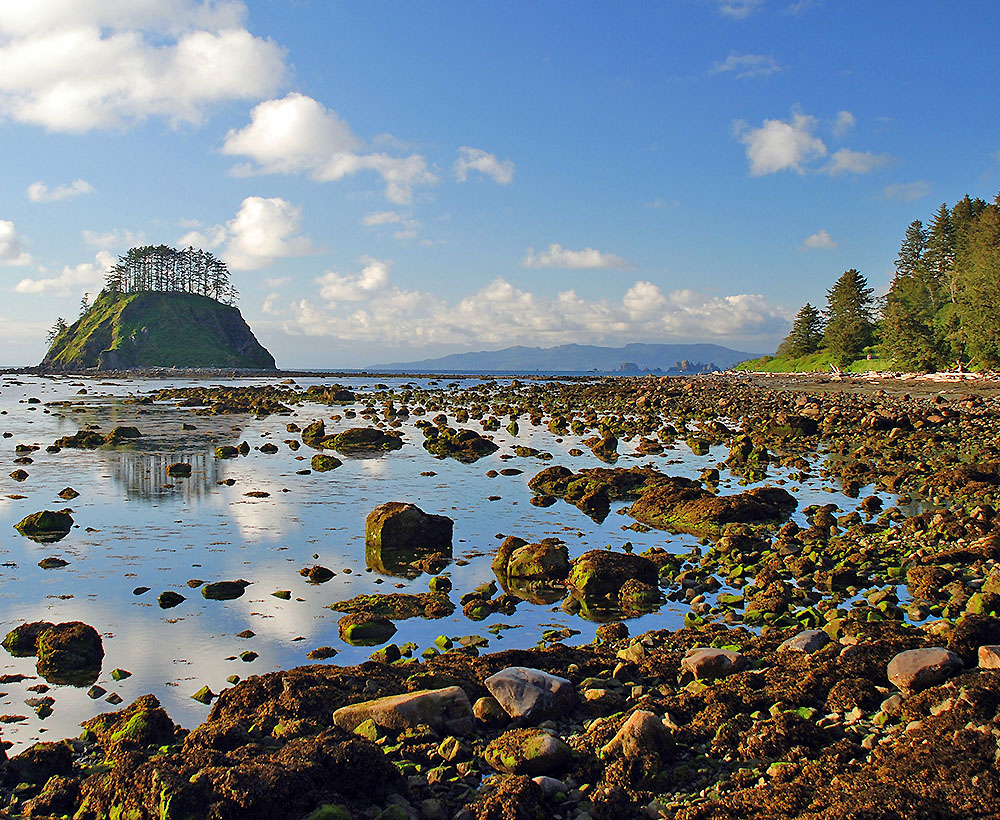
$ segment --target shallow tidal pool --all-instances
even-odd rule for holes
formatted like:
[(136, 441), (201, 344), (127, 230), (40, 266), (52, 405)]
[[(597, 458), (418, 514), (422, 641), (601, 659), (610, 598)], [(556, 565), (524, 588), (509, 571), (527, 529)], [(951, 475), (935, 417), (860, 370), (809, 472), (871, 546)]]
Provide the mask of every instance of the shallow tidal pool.
[[(98, 683), (107, 693), (92, 699), (86, 687), (48, 685), (36, 674), (34, 657), (16, 658), (0, 650), (1, 736), (19, 749), (37, 740), (79, 734), (79, 722), (114, 707), (115, 694), (126, 704), (145, 693), (155, 694), (175, 721), (190, 728), (203, 721), (210, 707), (190, 698), (203, 685), (219, 693), (232, 675), (244, 677), (310, 663), (306, 653), (321, 646), (338, 650), (327, 663), (350, 665), (364, 661), (375, 648), (350, 646), (338, 638), (339, 613), (327, 607), (362, 593), (426, 592), (429, 575), (410, 578), (382, 575), (365, 566), (364, 524), (369, 511), (386, 501), (405, 501), (454, 520), (453, 561), (443, 570), (452, 579), (455, 613), (439, 620), (398, 620), (394, 644), (415, 643), (415, 658), (439, 637), (482, 636), (491, 650), (534, 646), (558, 633), (570, 644), (592, 641), (597, 625), (552, 604), (521, 603), (514, 614), (473, 621), (462, 615), (459, 596), (495, 578), (490, 565), (500, 537), (514, 534), (531, 542), (552, 536), (565, 540), (572, 558), (590, 549), (661, 546), (680, 555), (698, 547), (695, 537), (624, 529), (633, 522), (619, 502), (601, 524), (562, 500), (549, 508), (532, 507), (528, 480), (545, 467), (561, 464), (574, 470), (604, 465), (571, 434), (560, 437), (522, 417), (517, 437), (503, 429), (489, 434), (500, 450), (471, 464), (436, 458), (422, 448), (423, 436), (414, 423), (437, 413), (399, 419), (404, 448), (370, 457), (342, 456), (343, 467), (305, 474), (314, 449), (289, 449), (286, 425), (325, 419), (327, 434), (372, 423), (360, 415), (368, 401), (380, 408), (386, 386), (456, 391), (482, 384), (480, 379), (296, 378), (297, 387), (338, 383), (358, 393), (354, 405), (292, 404), (293, 414), (256, 418), (243, 415), (208, 416), (172, 401), (146, 405), (127, 401), (167, 387), (273, 385), (279, 379), (188, 380), (46, 378), (8, 375), (0, 378), (0, 450), (5, 468), (0, 481), (0, 623), (4, 634), (23, 622), (82, 620), (98, 629), (106, 652)], [(698, 457), (681, 442), (654, 456), (635, 453), (634, 442), (622, 442), (617, 466), (652, 465), (664, 473), (694, 478), (726, 457), (723, 446)], [(56, 439), (93, 425), (106, 434), (119, 425), (136, 426), (144, 437), (125, 447), (45, 452)], [(67, 538), (45, 545), (20, 536), (12, 526), (32, 512), (71, 509), (75, 524)], [(858, 506), (817, 477), (800, 484), (773, 468), (765, 483), (780, 480), (799, 500), (798, 523), (807, 504), (836, 502), (845, 513)], [(632, 632), (681, 626), (688, 605), (668, 602), (656, 612), (628, 621)], [(238, 578), (251, 582), (241, 598), (224, 601), (204, 599), (201, 584)], [(328, 583), (312, 584), (298, 572), (319, 563), (337, 573)], [(214, 448), (247, 442), (249, 453), (236, 459), (216, 459)], [(168, 478), (166, 466), (179, 460), (193, 464), (190, 478)], [(161, 610), (156, 596), (169, 589), (186, 597), (177, 607)], [(42, 720), (25, 700), (53, 697), (52, 713)], [(552, 453), (553, 459), (511, 457), (516, 444)], [(724, 470), (720, 493), (740, 492), (747, 488)], [(17, 445), (37, 446), (28, 463), (15, 464)], [(52, 570), (38, 566), (48, 556), (69, 562)], [(449, 413), (450, 425), (482, 431), (477, 421), (458, 425)], [(486, 476), (507, 467), (523, 471), (518, 475)], [(7, 475), (20, 467), (29, 474), (22, 482)], [(69, 501), (58, 497), (69, 486), (80, 495)], [(359, 417), (330, 420), (352, 408)], [(111, 673), (119, 668), (132, 674), (117, 681)], [(279, 449), (271, 455), (259, 449), (270, 442)], [(271, 595), (289, 589), (288, 601)]]

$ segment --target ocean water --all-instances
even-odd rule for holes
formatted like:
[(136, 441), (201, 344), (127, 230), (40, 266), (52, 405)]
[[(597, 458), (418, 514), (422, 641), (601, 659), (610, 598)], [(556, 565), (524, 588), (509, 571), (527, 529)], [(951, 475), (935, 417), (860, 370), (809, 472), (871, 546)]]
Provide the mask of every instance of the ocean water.
[[(308, 403), (293, 406), (292, 416), (205, 416), (167, 401), (144, 407), (127, 400), (166, 387), (194, 386), (191, 380), (45, 378), (0, 376), (0, 432), (12, 434), (0, 440), (4, 468), (0, 481), (0, 635), (26, 621), (85, 621), (101, 632), (106, 656), (98, 683), (127, 704), (142, 694), (154, 693), (175, 721), (191, 729), (205, 718), (209, 707), (190, 698), (203, 685), (219, 693), (232, 675), (249, 676), (309, 663), (307, 652), (323, 645), (339, 650), (328, 663), (351, 665), (365, 660), (375, 647), (353, 647), (339, 640), (337, 623), (342, 614), (327, 607), (361, 593), (426, 592), (428, 575), (410, 578), (378, 574), (365, 566), (364, 524), (369, 511), (386, 501), (405, 501), (454, 520), (454, 561), (444, 570), (452, 579), (455, 612), (448, 618), (399, 620), (394, 644), (417, 643), (416, 656), (439, 636), (485, 636), (489, 651), (537, 645), (548, 630), (574, 630), (567, 644), (592, 641), (597, 624), (560, 610), (559, 603), (522, 603), (514, 613), (472, 622), (462, 614), (459, 596), (494, 578), (490, 565), (501, 536), (515, 535), (533, 542), (549, 536), (565, 540), (572, 558), (590, 549), (661, 546), (681, 555), (698, 547), (695, 537), (622, 529), (633, 521), (616, 506), (601, 524), (563, 501), (544, 509), (530, 505), (529, 478), (555, 463), (575, 469), (604, 465), (571, 434), (561, 438), (520, 418), (520, 434), (489, 433), (501, 449), (471, 465), (434, 457), (422, 448), (423, 435), (413, 424), (436, 413), (402, 419), (403, 449), (374, 457), (346, 457), (338, 470), (300, 475), (315, 451), (288, 448), (286, 426), (325, 418), (328, 433), (371, 423), (360, 417), (367, 397), (383, 394), (376, 384), (456, 391), (483, 384), (478, 378), (459, 381), (384, 377), (296, 378), (299, 387), (337, 382), (358, 391), (357, 419), (330, 420), (348, 409)], [(42, 721), (24, 701), (39, 696), (34, 658), (15, 658), (0, 649), (0, 675), (28, 675), (26, 680), (0, 685), (0, 711), (5, 717), (0, 736), (18, 749), (36, 740), (76, 735), (82, 720), (117, 707), (74, 686), (50, 686), (54, 712)], [(621, 442), (617, 466), (652, 465), (668, 474), (694, 477), (725, 459), (724, 447), (697, 457), (682, 443), (658, 456), (635, 454), (634, 442)], [(119, 424), (136, 426), (145, 436), (130, 447), (45, 452), (55, 439), (95, 424), (106, 433)], [(76, 527), (58, 543), (40, 544), (19, 535), (12, 525), (41, 509), (71, 509)], [(805, 505), (834, 501), (847, 513), (858, 505), (817, 477), (804, 484), (784, 483)], [(658, 611), (629, 621), (631, 632), (680, 627), (688, 606), (669, 602)], [(245, 595), (232, 601), (205, 600), (193, 581), (249, 580)], [(227, 461), (214, 458), (215, 446), (245, 442), (252, 448), (247, 456)], [(298, 571), (318, 563), (337, 573), (327, 584), (310, 584)], [(500, 458), (517, 444), (552, 453), (554, 459)], [(166, 466), (181, 460), (194, 465), (191, 478), (168, 478)], [(155, 599), (169, 589), (187, 598), (176, 608), (162, 610)], [(29, 465), (14, 464), (18, 444), (38, 446)], [(38, 562), (49, 555), (70, 562), (60, 569), (40, 569)], [(747, 489), (725, 471), (720, 493)], [(266, 384), (268, 379), (213, 380), (218, 385)], [(488, 470), (521, 469), (521, 475), (487, 477)], [(7, 476), (20, 466), (30, 474), (22, 483)], [(64, 502), (57, 493), (73, 487), (80, 497)], [(109, 673), (119, 667), (132, 675), (116, 682)], [(259, 452), (266, 442), (279, 447), (275, 455)], [(291, 590), (290, 601), (273, 597), (275, 590)], [(772, 470), (767, 481), (788, 479), (781, 470)], [(251, 663), (238, 658), (247, 649), (258, 654)], [(582, 457), (567, 454), (574, 446), (584, 450)]]

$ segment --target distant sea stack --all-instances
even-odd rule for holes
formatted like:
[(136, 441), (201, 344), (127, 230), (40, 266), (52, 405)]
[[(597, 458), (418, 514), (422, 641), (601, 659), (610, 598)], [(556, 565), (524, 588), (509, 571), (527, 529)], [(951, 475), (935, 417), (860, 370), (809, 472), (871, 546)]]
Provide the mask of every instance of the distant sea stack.
[(48, 370), (73, 371), (88, 369), (115, 370), (142, 368), (231, 368), (275, 370), (275, 358), (260, 344), (236, 307), (221, 300), (235, 301), (236, 293), (229, 283), (226, 266), (210, 254), (192, 249), (179, 251), (163, 246), (132, 249), (108, 274), (106, 287), (74, 324), (68, 326), (61, 318), (50, 335), (50, 347), (40, 366)]

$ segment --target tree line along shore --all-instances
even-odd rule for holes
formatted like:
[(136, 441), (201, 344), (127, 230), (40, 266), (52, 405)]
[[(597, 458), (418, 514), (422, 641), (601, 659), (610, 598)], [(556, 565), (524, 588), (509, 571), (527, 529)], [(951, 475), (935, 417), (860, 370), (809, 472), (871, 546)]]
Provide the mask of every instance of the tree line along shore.
[(944, 202), (927, 223), (915, 219), (906, 229), (895, 264), (895, 272), (886, 295), (877, 299), (866, 278), (856, 269), (847, 270), (827, 292), (825, 309), (808, 302), (797, 313), (791, 331), (774, 354), (741, 364), (739, 369), (778, 372), (826, 371), (834, 368), (848, 371), (895, 370), (926, 372), (945, 370), (991, 370), (1000, 368), (1000, 337), (995, 329), (1000, 325), (1000, 194), (991, 202), (966, 195), (950, 208)]

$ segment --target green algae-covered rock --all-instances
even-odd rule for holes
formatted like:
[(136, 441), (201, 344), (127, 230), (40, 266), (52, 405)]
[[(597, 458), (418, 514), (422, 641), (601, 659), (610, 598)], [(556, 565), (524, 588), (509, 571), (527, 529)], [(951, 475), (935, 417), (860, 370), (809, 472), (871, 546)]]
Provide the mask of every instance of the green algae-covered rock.
[(171, 744), (175, 738), (175, 726), (163, 709), (155, 707), (135, 709), (121, 725), (109, 734), (108, 741), (112, 743), (128, 742), (141, 747), (160, 746)]
[(449, 616), (455, 610), (454, 605), (445, 594), (429, 592), (412, 594), (404, 593), (376, 594), (362, 594), (348, 600), (332, 604), (328, 607), (334, 611), (362, 614), (391, 619), (406, 619), (416, 617), (432, 619)]
[(413, 577), (432, 565), (451, 560), (453, 521), (445, 516), (425, 513), (413, 504), (401, 502), (388, 502), (375, 508), (366, 518), (366, 564), (380, 573)]
[(313, 421), (301, 431), (302, 441), (308, 446), (321, 449), (323, 440), (326, 436), (325, 429), (325, 422), (321, 419)]
[(634, 612), (648, 612), (657, 608), (663, 601), (663, 596), (657, 584), (645, 583), (634, 578), (630, 578), (621, 587), (618, 594), (618, 604), (624, 610)]
[(229, 445), (226, 445), (215, 448), (215, 457), (219, 459), (226, 459), (237, 458), (240, 453), (237, 447)]
[(619, 591), (628, 580), (634, 579), (645, 584), (656, 585), (658, 580), (658, 569), (652, 561), (637, 555), (600, 550), (591, 550), (574, 559), (568, 578), (568, 583), (580, 594), (585, 597), (618, 597)]
[(68, 511), (55, 511), (43, 510), (27, 516), (13, 526), (20, 534), (40, 543), (50, 543), (58, 541), (65, 537), (70, 531), (74, 523), (72, 516)]
[(618, 444), (618, 440), (613, 434), (609, 433), (605, 435), (592, 437), (584, 440), (583, 443), (589, 447), (597, 458), (607, 463), (613, 463), (617, 461), (619, 457), (617, 450)]
[(551, 775), (565, 770), (571, 762), (573, 755), (570, 747), (554, 735), (542, 729), (526, 728), (510, 730), (494, 740), (486, 748), (482, 757), (493, 768), (502, 773), (533, 776)]
[(320, 453), (313, 456), (310, 463), (313, 470), (317, 472), (326, 472), (342, 466), (343, 462), (334, 456)]
[(90, 686), (99, 676), (104, 655), (103, 645), (100, 634), (91, 626), (79, 621), (55, 624), (39, 634), (37, 646), (37, 672), (50, 683)]
[(349, 613), (340, 619), (338, 626), (341, 639), (347, 643), (358, 646), (374, 646), (385, 643), (396, 633), (397, 629), (391, 621), (383, 617), (362, 613)]
[(797, 503), (785, 489), (769, 487), (755, 488), (736, 495), (714, 496), (704, 490), (700, 493), (687, 491), (679, 492), (670, 487), (655, 487), (646, 491), (632, 505), (629, 512), (637, 521), (652, 527), (701, 535), (719, 535), (727, 523), (777, 525), (787, 520)]
[(113, 429), (111, 433), (105, 438), (105, 443), (113, 445), (124, 443), (136, 439), (142, 438), (143, 434), (134, 426), (120, 426)]
[(363, 428), (359, 427), (349, 429), (337, 434), (324, 438), (322, 442), (323, 446), (345, 454), (356, 453), (390, 451), (400, 449), (403, 445), (401, 434), (394, 432), (387, 432), (374, 428)]
[(465, 429), (458, 430), (448, 427), (441, 429), (433, 427), (424, 427), (425, 440), (422, 447), (440, 459), (448, 457), (464, 463), (472, 463), (498, 450), (498, 446), (491, 440), (480, 435), (476, 431)]
[(80, 430), (75, 434), (59, 438), (54, 442), (54, 446), (62, 448), (75, 449), (95, 449), (101, 446), (105, 443), (105, 436), (99, 432), (87, 430)]
[(534, 580), (563, 580), (569, 572), (569, 560), (567, 546), (557, 538), (547, 538), (537, 543), (520, 546), (512, 551), (506, 565), (507, 577)]
[(22, 624), (9, 632), (4, 639), (2, 645), (10, 654), (16, 657), (27, 657), (36, 655), (39, 635), (54, 625), (50, 622), (39, 621), (35, 622)]

